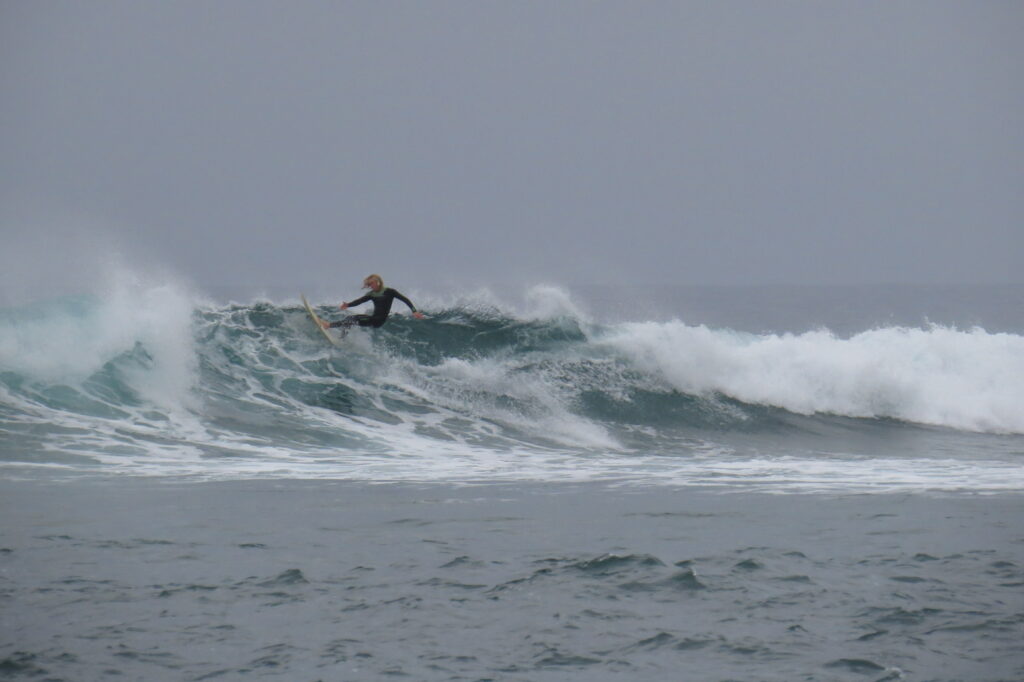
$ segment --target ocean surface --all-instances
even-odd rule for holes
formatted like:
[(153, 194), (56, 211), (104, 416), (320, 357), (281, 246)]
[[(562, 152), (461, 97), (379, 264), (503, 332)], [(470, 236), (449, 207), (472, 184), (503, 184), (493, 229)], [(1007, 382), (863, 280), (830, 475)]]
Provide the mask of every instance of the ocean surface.
[[(534, 285), (512, 301), (481, 290), (444, 296), (405, 289), (429, 317), (415, 321), (400, 308), (382, 330), (354, 330), (336, 349), (325, 344), (293, 293), (219, 299), (177, 285), (126, 278), (99, 291), (26, 301), (0, 309), (0, 677), (13, 679), (558, 680), (1024, 680), (1024, 287), (668, 288), (642, 291)], [(346, 293), (310, 297), (320, 314), (333, 320)]]

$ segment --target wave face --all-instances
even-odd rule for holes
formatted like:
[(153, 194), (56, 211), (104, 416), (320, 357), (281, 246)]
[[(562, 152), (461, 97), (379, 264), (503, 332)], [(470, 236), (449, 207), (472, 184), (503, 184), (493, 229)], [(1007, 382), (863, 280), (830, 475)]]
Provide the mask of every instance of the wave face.
[[(0, 458), (7, 467), (60, 467), (72, 471), (228, 478), (264, 476), (352, 478), (362, 480), (613, 480), (791, 489), (952, 489), (995, 490), (1024, 488), (1019, 465), (1024, 435), (1024, 336), (939, 326), (875, 328), (844, 337), (822, 330), (791, 334), (753, 334), (676, 322), (596, 323), (580, 313), (567, 293), (536, 288), (534, 310), (523, 313), (498, 304), (451, 302), (428, 306), (426, 321), (396, 314), (382, 330), (354, 330), (337, 350), (327, 347), (298, 302), (204, 305), (172, 287), (149, 287), (97, 297), (68, 298), (0, 313), (0, 406), (3, 426)], [(319, 312), (335, 320), (338, 310), (324, 307)]]

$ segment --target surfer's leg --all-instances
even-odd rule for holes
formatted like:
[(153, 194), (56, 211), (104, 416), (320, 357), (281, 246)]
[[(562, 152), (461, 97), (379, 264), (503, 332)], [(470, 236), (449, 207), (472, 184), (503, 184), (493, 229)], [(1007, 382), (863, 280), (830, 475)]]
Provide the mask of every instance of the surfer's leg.
[(333, 328), (341, 328), (346, 329), (358, 323), (358, 317), (366, 317), (361, 315), (352, 315), (343, 319), (329, 323), (328, 327)]
[(350, 328), (355, 325), (366, 326), (366, 322), (370, 319), (369, 315), (359, 314), (361, 315), (352, 315), (342, 320), (338, 323), (336, 323), (341, 329), (341, 335), (342, 337), (346, 336)]
[(359, 314), (361, 315), (353, 315), (342, 321), (342, 326), (346, 328), (356, 325), (362, 326), (366, 326), (366, 322), (370, 319), (370, 315)]

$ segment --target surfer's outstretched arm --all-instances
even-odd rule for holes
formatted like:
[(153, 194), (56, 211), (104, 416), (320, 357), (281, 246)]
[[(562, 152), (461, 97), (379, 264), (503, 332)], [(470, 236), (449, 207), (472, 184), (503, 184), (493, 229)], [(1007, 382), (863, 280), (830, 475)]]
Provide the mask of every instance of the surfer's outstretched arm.
[(393, 292), (394, 297), (406, 304), (412, 312), (413, 317), (417, 319), (423, 319), (424, 315), (418, 311), (414, 304), (405, 296), (396, 290), (392, 289), (389, 291)]
[(349, 302), (344, 302), (338, 307), (342, 310), (346, 310), (347, 308), (360, 305), (370, 300), (372, 295), (367, 294), (353, 301)]

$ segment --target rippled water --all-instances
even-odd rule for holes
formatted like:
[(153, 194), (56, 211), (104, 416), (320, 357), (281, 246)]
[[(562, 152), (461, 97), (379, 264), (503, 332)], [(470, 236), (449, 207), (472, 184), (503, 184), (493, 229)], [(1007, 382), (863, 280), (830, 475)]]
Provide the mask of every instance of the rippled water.
[[(4, 539), (3, 670), (12, 677), (84, 680), (117, 673), (124, 679), (323, 679), (522, 680), (603, 679), (1012, 680), (1024, 675), (1024, 535), (1019, 531), (1024, 502), (1019, 496), (860, 495), (836, 497), (714, 493), (695, 489), (611, 488), (603, 484), (563, 485), (410, 486), (320, 482), (172, 484), (138, 480), (57, 485), (35, 481), (2, 484), (8, 530)], [(63, 498), (41, 512), (33, 498), (55, 495)]]

